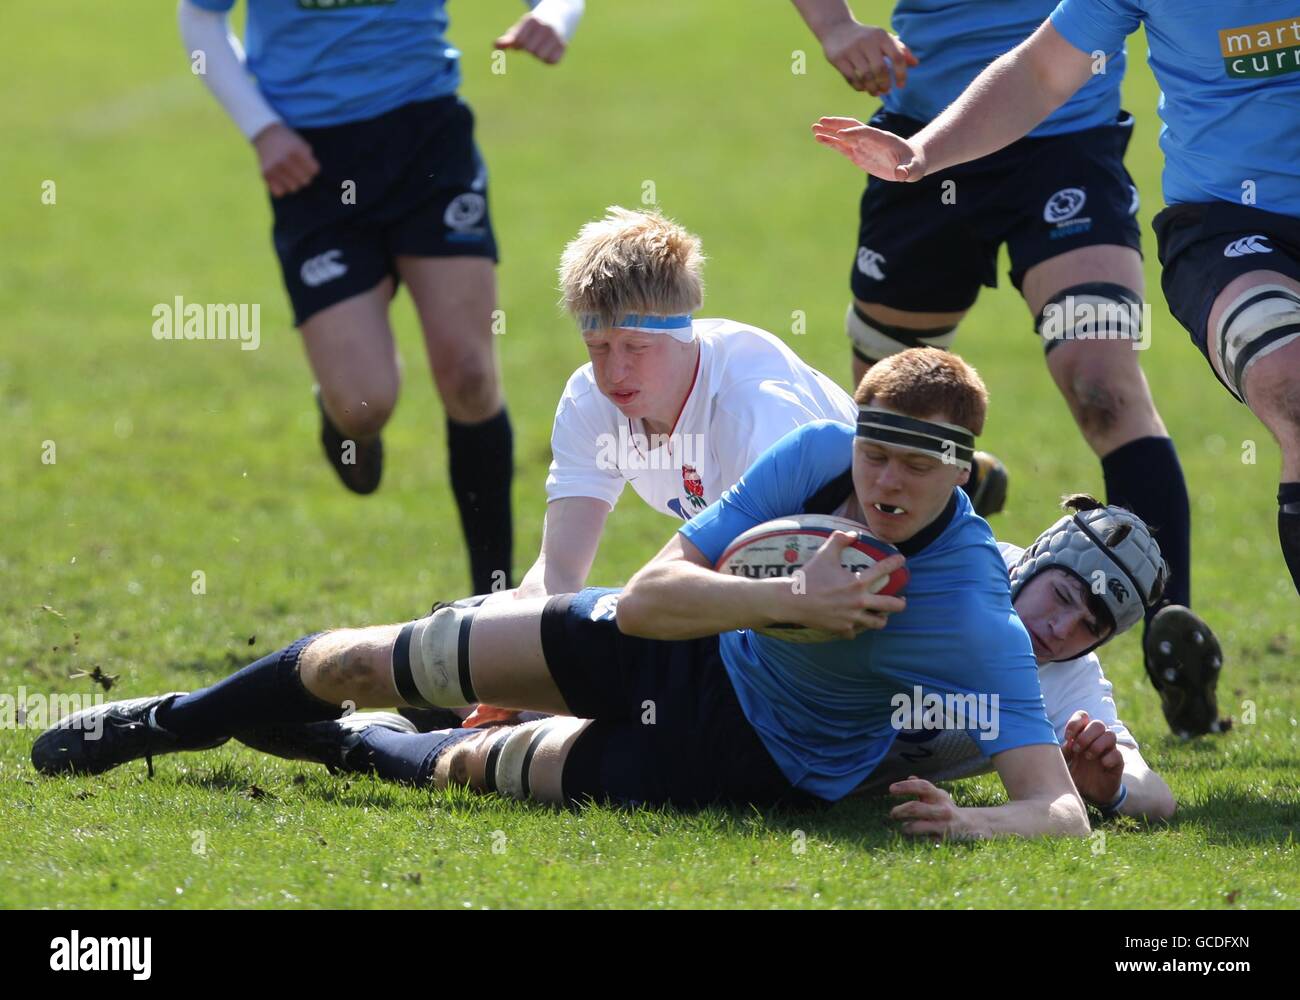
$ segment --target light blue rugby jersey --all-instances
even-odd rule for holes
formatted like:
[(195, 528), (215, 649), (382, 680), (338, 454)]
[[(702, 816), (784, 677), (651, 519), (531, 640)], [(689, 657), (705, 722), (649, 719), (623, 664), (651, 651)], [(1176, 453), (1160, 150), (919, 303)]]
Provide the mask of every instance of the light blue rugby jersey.
[[(412, 102), (454, 94), (460, 82), (459, 52), (444, 39), (448, 24), (444, 0), (248, 0), (245, 45), (249, 69), (268, 105), (292, 127), (320, 127), (367, 119)], [(190, 0), (200, 7), (212, 11), (230, 11), (236, 0)]]
[(1221, 201), (1249, 204), (1271, 212), (1300, 217), (1300, 0), (1063, 0), (1052, 15), (1053, 25), (1068, 42), (1085, 51), (1116, 49), (1140, 24), (1145, 25), (1152, 71), (1162, 89), (1158, 110), (1164, 124), (1159, 138), (1166, 160), (1162, 179), (1167, 204)]
[[(892, 89), (883, 99), (886, 110), (928, 122), (953, 102), (988, 64), (1026, 39), (1052, 12), (1056, 0), (900, 0), (892, 15), (892, 28), (919, 59), (919, 65), (909, 69), (905, 87)], [(1122, 44), (1116, 57), (1110, 60), (1105, 73), (1097, 75), (1029, 135), (1042, 136), (1076, 131), (1115, 122), (1120, 108), (1120, 88), (1126, 64)]]
[[(849, 640), (820, 643), (790, 643), (742, 629), (720, 636), (721, 655), (743, 711), (790, 782), (827, 800), (837, 800), (855, 789), (885, 756), (897, 733), (891, 724), (894, 694), (968, 694), (998, 695), (997, 738), (981, 739), (973, 718), (967, 728), (987, 756), (1025, 745), (1058, 743), (1046, 715), (1030, 639), (1012, 607), (1006, 568), (987, 524), (975, 514), (963, 491), (954, 489), (953, 501), (933, 526), (901, 546), (912, 578), (905, 590), (907, 610), (890, 616), (887, 626)], [(849, 469), (855, 428), (831, 421), (817, 421), (794, 430), (763, 453), (732, 489), (678, 530), (714, 562), (738, 534), (764, 521), (801, 512), (816, 491)]]

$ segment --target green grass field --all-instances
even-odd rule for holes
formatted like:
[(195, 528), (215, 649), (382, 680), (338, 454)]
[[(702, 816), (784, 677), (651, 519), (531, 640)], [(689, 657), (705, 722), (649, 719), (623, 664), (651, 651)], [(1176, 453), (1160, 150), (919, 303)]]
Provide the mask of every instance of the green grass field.
[[(468, 588), (446, 473), (442, 424), (409, 299), (402, 294), (392, 310), (406, 367), (402, 401), (388, 431), (386, 484), (370, 499), (346, 494), (319, 453), (310, 381), (269, 242), (270, 214), (251, 151), (188, 68), (171, 11), (51, 2), (8, 9), (0, 70), (0, 178), (0, 414), (5, 430), (0, 456), (0, 695), (96, 692), (81, 670), (119, 675), (113, 697), (201, 687), (305, 633), (328, 626), (403, 620)], [(1151, 830), (1127, 821), (1085, 841), (937, 845), (907, 841), (889, 826), (886, 803), (852, 802), (818, 814), (556, 811), (463, 793), (418, 791), (272, 760), (238, 747), (160, 760), (151, 782), (141, 762), (97, 779), (38, 780), (27, 759), (34, 729), (0, 730), (0, 905), (8, 907), (1289, 907), (1300, 905), (1300, 696), (1294, 683), (1298, 604), (1275, 541), (1277, 450), (1261, 426), (1221, 390), (1160, 297), (1149, 219), (1160, 206), (1155, 91), (1138, 37), (1126, 97), (1139, 122), (1127, 162), (1140, 187), (1155, 325), (1144, 368), (1185, 463), (1195, 515), (1195, 599), (1226, 647), (1220, 708), (1238, 719), (1231, 734), (1183, 745), (1169, 736), (1131, 635), (1103, 650), (1121, 713), (1181, 802), (1173, 823)], [(661, 208), (702, 235), (709, 257), (706, 314), (738, 318), (781, 334), (815, 366), (848, 379), (842, 323), (862, 176), (808, 136), (818, 114), (868, 115), (874, 103), (843, 85), (789, 4), (674, 0), (649, 6), (593, 4), (564, 64), (551, 70), (512, 53), (504, 75), (492, 74), (490, 41), (520, 13), (518, 3), (452, 3), (452, 38), (464, 52), (465, 95), (477, 111), (479, 140), (490, 165), (506, 332), (498, 341), (517, 433), (516, 572), (526, 568), (539, 542), (551, 417), (566, 376), (586, 358), (579, 337), (555, 307), (554, 268), (564, 241), (608, 204), (637, 205), (651, 186)], [(964, 324), (957, 348), (983, 372), (994, 401), (984, 441), (1013, 472), (1010, 509), (993, 521), (999, 537), (1024, 544), (1049, 522), (1061, 492), (1102, 489), (1100, 470), (1049, 380), (1024, 306), (1003, 279)], [(180, 295), (188, 301), (261, 303), (262, 346), (153, 340), (151, 307)], [(673, 526), (629, 495), (607, 530), (592, 582), (620, 584), (665, 541)], [(953, 785), (959, 804), (994, 804), (1003, 796), (994, 777)], [(857, 1), (859, 17), (881, 23), (888, 6)], [(807, 334), (791, 335), (794, 312), (807, 314)], [(807, 53), (807, 74), (792, 73), (796, 49)], [(56, 204), (42, 204), (44, 182), (55, 182)]]

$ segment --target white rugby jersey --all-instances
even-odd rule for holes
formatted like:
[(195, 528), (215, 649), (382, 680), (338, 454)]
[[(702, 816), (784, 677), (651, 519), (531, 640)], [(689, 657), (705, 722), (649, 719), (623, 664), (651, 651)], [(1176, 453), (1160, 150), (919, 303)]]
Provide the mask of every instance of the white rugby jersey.
[(657, 512), (687, 520), (719, 498), (764, 450), (792, 430), (816, 420), (830, 419), (854, 425), (858, 408), (846, 391), (805, 363), (778, 338), (762, 330), (726, 319), (703, 319), (692, 323), (700, 348), (696, 377), (672, 433), (648, 438), (640, 422), (627, 419), (597, 388), (590, 362), (577, 370), (568, 382), (557, 409), (552, 434), (553, 459), (546, 482), (548, 502), (569, 497), (593, 497), (614, 507), (626, 483)]
[[(888, 754), (858, 790), (858, 794), (883, 792), (890, 783), (915, 775), (933, 782), (958, 779), (992, 771), (992, 762), (978, 748), (978, 739), (965, 731), (949, 730), (905, 730), (900, 732)], [(1082, 657), (1043, 665), (1039, 669), (1039, 679), (1048, 718), (1056, 732), (1058, 742), (1063, 743), (1065, 726), (1076, 710), (1084, 709), (1092, 719), (1100, 719), (1116, 735), (1117, 743), (1136, 749), (1138, 744), (1117, 715), (1110, 682), (1105, 678), (1097, 654), (1090, 653)], [(1017, 563), (1024, 549), (999, 541), (999, 548), (1008, 569)]]

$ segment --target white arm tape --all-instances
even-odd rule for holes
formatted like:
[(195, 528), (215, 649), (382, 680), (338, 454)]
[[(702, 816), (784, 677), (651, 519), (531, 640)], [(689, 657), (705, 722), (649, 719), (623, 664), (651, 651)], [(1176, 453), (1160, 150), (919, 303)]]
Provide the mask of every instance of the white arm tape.
[(203, 9), (188, 0), (179, 0), (178, 16), (181, 36), (193, 67), (193, 53), (204, 52), (204, 71), (200, 77), (245, 137), (251, 141), (261, 130), (282, 120), (269, 106), (246, 71), (242, 49), (237, 38), (229, 31), (226, 13)]
[(566, 43), (570, 41), (582, 17), (585, 7), (584, 0), (527, 0), (535, 16), (542, 21), (556, 30)]

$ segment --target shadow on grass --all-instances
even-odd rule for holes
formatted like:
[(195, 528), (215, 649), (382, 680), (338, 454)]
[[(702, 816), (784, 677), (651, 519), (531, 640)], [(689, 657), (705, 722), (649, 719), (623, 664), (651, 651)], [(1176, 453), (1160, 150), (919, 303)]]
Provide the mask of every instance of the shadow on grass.
[(1203, 803), (1181, 804), (1169, 827), (1176, 831), (1184, 827), (1200, 827), (1209, 842), (1220, 845), (1265, 844), (1289, 844), (1295, 842), (1296, 832), (1300, 827), (1300, 803), (1272, 801), (1260, 793), (1238, 790), (1212, 792)]

